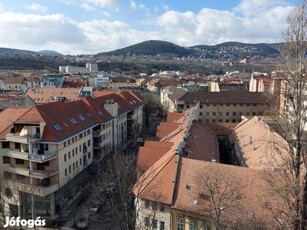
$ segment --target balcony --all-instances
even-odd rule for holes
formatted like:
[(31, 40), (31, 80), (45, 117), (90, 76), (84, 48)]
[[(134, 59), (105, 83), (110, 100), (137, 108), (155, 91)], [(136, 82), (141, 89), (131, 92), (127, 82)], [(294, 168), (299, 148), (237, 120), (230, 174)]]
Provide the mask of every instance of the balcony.
[(20, 191), (44, 197), (45, 196), (51, 194), (59, 189), (58, 183), (50, 184), (46, 186), (35, 185), (31, 185), (21, 181), (11, 180), (6, 180), (5, 182), (7, 183), (9, 187), (16, 189), (19, 191)]
[(8, 150), (4, 152), (3, 151), (3, 156), (7, 156), (13, 158), (21, 159), (26, 160), (28, 160), (29, 156), (29, 152), (23, 152), (16, 150)]
[(102, 144), (103, 146), (102, 142), (96, 142), (98, 143), (94, 143), (93, 148), (94, 149), (98, 149), (102, 148)]
[(93, 137), (97, 137), (101, 136), (101, 130), (94, 130), (93, 133)]
[(3, 164), (3, 167), (4, 171), (22, 175), (39, 179), (44, 179), (49, 177), (58, 173), (57, 169), (55, 168), (50, 168), (43, 170), (33, 170), (31, 173), (29, 168), (21, 165), (5, 164)]
[(29, 159), (33, 160), (34, 161), (43, 162), (51, 159), (57, 157), (57, 151), (52, 151), (54, 152), (48, 152), (44, 154), (42, 154), (34, 153), (29, 155)]
[(16, 133), (11, 133), (6, 135), (6, 140), (9, 141), (25, 144), (27, 144), (35, 142), (40, 141), (40, 135), (38, 134), (32, 135), (28, 135), (20, 136), (20, 134)]
[(31, 172), (30, 175), (30, 176), (38, 179), (44, 179), (54, 175), (58, 173), (58, 172), (56, 168), (47, 168), (49, 169), (41, 170), (33, 170), (32, 174)]

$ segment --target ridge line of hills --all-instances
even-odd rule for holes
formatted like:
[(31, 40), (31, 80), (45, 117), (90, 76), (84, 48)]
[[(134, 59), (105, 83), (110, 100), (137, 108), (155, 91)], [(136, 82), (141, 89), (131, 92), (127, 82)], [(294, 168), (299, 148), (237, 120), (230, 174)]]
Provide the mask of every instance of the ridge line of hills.
[[(187, 47), (180, 46), (170, 42), (157, 40), (149, 40), (123, 48), (107, 52), (100, 52), (95, 55), (95, 57), (108, 56), (153, 56), (184, 57), (197, 57), (213, 59), (219, 59), (219, 56), (225, 56), (225, 58), (240, 58), (240, 56), (247, 56), (252, 57), (256, 56), (263, 57), (277, 57), (280, 53), (279, 49), (282, 43), (256, 43), (258, 44), (235, 42), (227, 42), (215, 45), (198, 45)], [(34, 51), (9, 48), (0, 48), (0, 56), (28, 55), (31, 56), (64, 56), (56, 51), (48, 50), (44, 50), (36, 52)]]

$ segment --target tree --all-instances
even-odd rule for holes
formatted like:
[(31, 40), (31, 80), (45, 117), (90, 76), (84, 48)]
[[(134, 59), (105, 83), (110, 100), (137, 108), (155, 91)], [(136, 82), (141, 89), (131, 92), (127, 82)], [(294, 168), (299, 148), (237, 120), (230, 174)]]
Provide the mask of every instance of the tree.
[(305, 57), (307, 49), (307, 0), (301, 0), (299, 4), (288, 16), (288, 27), (284, 34), (284, 43), (281, 50), (283, 61), (281, 69), (285, 74), (284, 80), (287, 82), (287, 103), (286, 110), (287, 114), (284, 118), (285, 123), (281, 127), (282, 131), (281, 134), (286, 141), (287, 145), (282, 146), (277, 143), (274, 144), (276, 149), (281, 153), (286, 149), (287, 155), (279, 154), (283, 160), (275, 171), (279, 178), (277, 181), (267, 176), (267, 181), (271, 184), (272, 190), (282, 198), (287, 205), (290, 212), (286, 214), (288, 218), (287, 221), (291, 229), (306, 229), (307, 223), (307, 163), (305, 134), (306, 112), (306, 102), (307, 104), (306, 90), (307, 82), (305, 70), (306, 61)]
[(238, 180), (238, 178), (234, 177), (227, 172), (223, 167), (223, 165), (218, 164), (214, 164), (214, 167), (205, 167), (201, 170), (197, 172), (196, 176), (194, 179), (196, 184), (200, 185), (200, 190), (198, 190), (203, 192), (195, 195), (199, 199), (201, 203), (200, 207), (205, 210), (213, 221), (213, 224), (216, 229), (220, 229), (223, 225), (222, 220), (224, 215), (229, 215), (230, 212), (234, 214), (240, 211), (238, 205), (238, 199), (242, 198), (243, 194), (242, 192), (247, 185), (243, 182)]

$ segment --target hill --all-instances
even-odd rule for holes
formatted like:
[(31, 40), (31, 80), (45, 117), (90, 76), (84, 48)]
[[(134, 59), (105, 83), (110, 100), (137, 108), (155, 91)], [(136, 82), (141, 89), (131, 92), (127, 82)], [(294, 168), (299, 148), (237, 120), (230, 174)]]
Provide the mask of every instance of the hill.
[(128, 47), (108, 52), (100, 53), (97, 54), (97, 56), (109, 55), (120, 56), (158, 56), (156, 55), (163, 56), (174, 56), (178, 57), (187, 56), (195, 53), (194, 49), (182, 47), (169, 42), (156, 40), (151, 40), (149, 41), (145, 41)]
[(170, 57), (190, 57), (207, 59), (220, 60), (237, 60), (243, 58), (257, 59), (266, 58), (276, 58), (279, 54), (279, 50), (278, 48), (280, 44), (265, 44), (267, 43), (254, 44), (235, 42), (227, 42), (216, 45), (211, 46), (207, 45), (200, 45), (189, 47), (182, 47), (166, 41), (151, 40), (143, 42), (124, 48), (108, 52), (100, 53), (96, 55), (97, 57), (102, 56), (129, 56)]
[(35, 51), (25, 50), (9, 48), (1, 48), (0, 46), (0, 56), (14, 56), (18, 55), (27, 56), (36, 56), (40, 55), (45, 56), (60, 56), (63, 54), (61, 54), (56, 51), (48, 50), (44, 50), (36, 52)]

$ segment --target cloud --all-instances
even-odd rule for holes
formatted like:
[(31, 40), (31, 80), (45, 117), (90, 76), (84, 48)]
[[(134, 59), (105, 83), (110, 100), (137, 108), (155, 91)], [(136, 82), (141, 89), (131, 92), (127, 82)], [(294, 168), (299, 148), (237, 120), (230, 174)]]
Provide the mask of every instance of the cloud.
[(83, 3), (87, 3), (89, 6), (91, 5), (95, 7), (104, 8), (113, 9), (111, 10), (119, 11), (120, 1), (121, 0), (83, 0)]
[(86, 22), (82, 23), (81, 22), (80, 27), (84, 32), (93, 48), (92, 52), (108, 51), (128, 46), (145, 40), (156, 39), (160, 38), (159, 33), (155, 32), (142, 32), (134, 29), (127, 24), (119, 21), (95, 20)]
[(235, 6), (234, 10), (241, 13), (245, 16), (247, 17), (256, 16), (263, 13), (264, 12), (270, 11), (270, 10), (280, 6), (285, 6), (287, 5), (285, 1), (283, 0), (269, 0), (271, 1), (263, 0), (242, 0), (240, 4), (236, 7)]
[(131, 0), (133, 1), (130, 1), (130, 9), (135, 10), (137, 9), (137, 5), (135, 1)]
[(83, 2), (82, 4), (81, 2), (81, 7), (86, 10), (89, 11), (95, 11), (96, 10), (96, 6), (95, 8), (94, 6), (89, 4), (85, 2)]
[(34, 11), (46, 12), (48, 9), (48, 8), (42, 5), (38, 4), (34, 2), (29, 5), (26, 5), (25, 7)]
[(47, 49), (53, 49), (58, 50), (58, 45), (65, 45), (65, 49), (58, 51), (70, 53), (76, 53), (76, 51), (70, 48), (76, 46), (80, 46), (81, 48), (83, 43), (87, 43), (87, 39), (83, 32), (76, 23), (65, 16), (60, 14), (43, 15), (26, 14), (14, 13), (8, 12), (10, 13), (0, 13), (1, 22), (0, 27), (0, 46), (16, 48), (24, 48), (36, 50)]
[[(157, 25), (162, 29), (163, 39), (185, 46), (189, 46), (199, 44), (216, 44), (228, 41), (236, 41), (257, 43), (260, 42), (280, 42), (281, 33), (286, 27), (286, 19), (292, 7), (281, 4), (283, 1), (273, 0), (268, 4), (266, 0), (243, 0), (240, 5), (233, 10), (225, 11), (203, 8), (199, 13), (189, 12), (167, 11), (156, 19)], [(256, 6), (262, 9), (261, 13), (255, 13), (251, 10)]]

